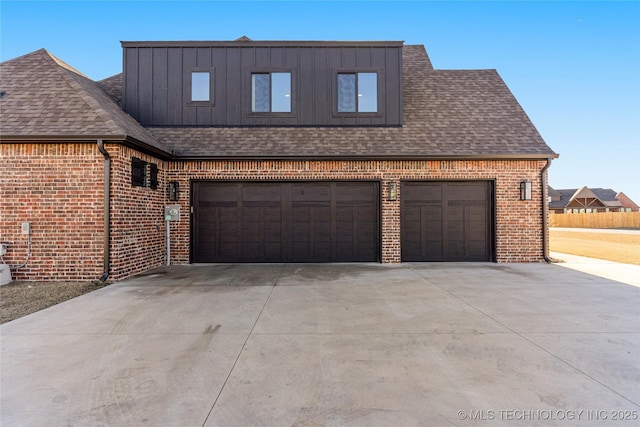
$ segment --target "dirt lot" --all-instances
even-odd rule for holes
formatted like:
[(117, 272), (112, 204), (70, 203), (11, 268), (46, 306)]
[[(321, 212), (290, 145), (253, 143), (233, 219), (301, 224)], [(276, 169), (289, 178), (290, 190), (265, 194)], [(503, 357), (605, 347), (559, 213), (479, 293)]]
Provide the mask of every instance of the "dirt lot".
[(607, 260), (612, 261), (630, 264), (640, 265), (640, 234), (606, 233), (574, 231), (561, 231), (550, 228), (550, 235), (549, 242), (551, 251)]
[(13, 282), (7, 285), (0, 286), (0, 324), (4, 323), (37, 311), (100, 288), (104, 286), (88, 282)]

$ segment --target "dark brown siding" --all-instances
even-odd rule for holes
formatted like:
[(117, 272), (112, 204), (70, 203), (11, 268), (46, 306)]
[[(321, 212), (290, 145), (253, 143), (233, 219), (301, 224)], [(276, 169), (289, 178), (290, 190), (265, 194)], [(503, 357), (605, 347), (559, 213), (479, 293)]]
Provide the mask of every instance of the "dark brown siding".
[[(402, 47), (398, 45), (367, 45), (347, 46), (343, 45), (263, 46), (242, 45), (178, 46), (174, 43), (169, 46), (145, 45), (124, 47), (124, 110), (146, 126), (397, 126), (402, 124)], [(336, 73), (340, 70), (349, 71), (376, 71), (378, 75), (378, 114), (340, 115), (335, 112)], [(250, 110), (250, 73), (256, 71), (290, 71), (292, 75), (292, 114), (252, 114)], [(190, 102), (190, 72), (206, 70), (213, 73), (214, 99), (210, 102)]]
[(402, 182), (401, 194), (402, 204), (401, 209), (402, 261), (489, 261), (492, 257), (491, 233), (492, 225), (490, 196), (491, 192), (491, 183), (484, 181), (472, 182)]
[(375, 182), (272, 182), (194, 182), (192, 191), (194, 211), (192, 237), (193, 245), (192, 262), (318, 262), (341, 261), (379, 261), (379, 185)]

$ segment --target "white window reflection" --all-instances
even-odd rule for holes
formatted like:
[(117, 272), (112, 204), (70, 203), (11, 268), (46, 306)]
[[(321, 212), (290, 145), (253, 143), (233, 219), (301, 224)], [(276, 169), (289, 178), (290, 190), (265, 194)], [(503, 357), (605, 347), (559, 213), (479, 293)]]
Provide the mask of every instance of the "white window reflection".
[(272, 73), (271, 76), (272, 91), (271, 108), (271, 112), (291, 112), (291, 73)]
[(210, 101), (210, 72), (192, 72), (191, 79), (191, 101)]
[(377, 73), (358, 73), (358, 112), (377, 112)]

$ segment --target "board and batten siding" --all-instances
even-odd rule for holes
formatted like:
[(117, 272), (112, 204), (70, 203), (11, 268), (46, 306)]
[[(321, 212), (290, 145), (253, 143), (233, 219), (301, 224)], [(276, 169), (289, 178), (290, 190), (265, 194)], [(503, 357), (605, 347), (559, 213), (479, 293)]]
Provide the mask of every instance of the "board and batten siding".
[[(201, 42), (180, 45), (176, 42), (123, 42), (124, 55), (123, 109), (144, 126), (402, 126), (402, 44), (398, 42), (361, 42), (351, 45), (342, 42), (320, 45), (305, 43), (298, 45), (289, 42), (284, 45), (269, 46), (264, 43), (236, 42), (208, 45)], [(336, 113), (337, 71), (378, 72), (378, 113), (340, 114)], [(251, 72), (290, 71), (292, 81), (292, 113), (251, 113)], [(209, 102), (191, 102), (190, 78), (193, 71), (210, 71), (213, 75), (213, 99)]]

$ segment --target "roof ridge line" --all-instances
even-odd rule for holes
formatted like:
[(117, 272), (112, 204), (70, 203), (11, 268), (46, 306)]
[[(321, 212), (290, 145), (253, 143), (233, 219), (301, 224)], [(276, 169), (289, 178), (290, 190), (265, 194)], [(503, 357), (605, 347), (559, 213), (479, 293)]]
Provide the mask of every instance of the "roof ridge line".
[(47, 54), (50, 57), (60, 66), (66, 69), (67, 70), (91, 80), (90, 78), (80, 71), (74, 67), (59, 58), (47, 50), (43, 49)]
[[(57, 58), (45, 49), (42, 49), (47, 53), (48, 60), (53, 61), (57, 73), (61, 75), (68, 85), (72, 87), (83, 100), (102, 120), (106, 127), (114, 132), (114, 135), (127, 135), (126, 130), (122, 128), (111, 118), (109, 113), (105, 110), (96, 99), (92, 96), (71, 76), (67, 73), (74, 72), (74, 68)], [(79, 72), (75, 73), (80, 77), (88, 80), (92, 83), (98, 86), (99, 90), (103, 91), (96, 82), (83, 74)], [(107, 98), (114, 102), (111, 98), (107, 94)], [(67, 67), (63, 66), (64, 63)]]

